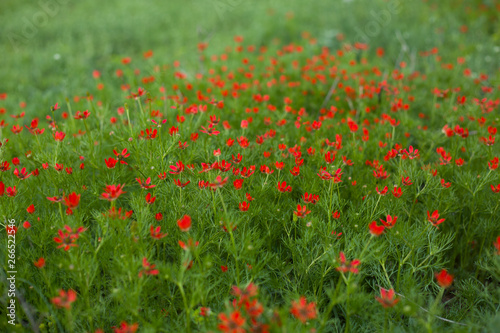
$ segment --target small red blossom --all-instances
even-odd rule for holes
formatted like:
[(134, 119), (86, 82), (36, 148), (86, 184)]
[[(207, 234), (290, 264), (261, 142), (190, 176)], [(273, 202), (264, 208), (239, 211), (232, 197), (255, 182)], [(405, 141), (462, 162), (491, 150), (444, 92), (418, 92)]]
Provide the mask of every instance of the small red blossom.
[(184, 215), (182, 218), (177, 221), (177, 224), (181, 231), (186, 232), (190, 230), (191, 228), (191, 217), (188, 215)]
[(248, 211), (250, 204), (245, 201), (241, 203), (239, 203), (239, 210), (242, 211)]
[(70, 288), (67, 292), (62, 289), (60, 290), (59, 291), (59, 296), (57, 296), (51, 299), (51, 301), (56, 307), (61, 308), (65, 308), (69, 310), (71, 308), (71, 304), (76, 301), (77, 297), (77, 295), (75, 291), (71, 289)]
[(155, 239), (162, 239), (162, 238), (167, 236), (169, 234), (167, 233), (161, 233), (161, 226), (154, 227), (152, 224), (150, 227), (150, 233), (152, 238)]
[(157, 266), (148, 262), (146, 257), (144, 257), (142, 261), (142, 263), (143, 269), (139, 272), (138, 276), (142, 278), (143, 274), (148, 275), (157, 275), (159, 274), (159, 270), (154, 268)]
[(453, 275), (449, 274), (446, 269), (442, 269), (440, 273), (435, 273), (435, 276), (438, 284), (443, 288), (448, 288), (452, 283), (454, 278)]
[(435, 210), (432, 214), (428, 213), (430, 212), (428, 211), (427, 210), (428, 220), (434, 227), (435, 225), (437, 229), (438, 228), (437, 226), (446, 220), (444, 218), (440, 219), (439, 218), (439, 214), (438, 210)]
[(151, 182), (151, 177), (149, 177), (143, 182), (140, 178), (136, 178), (136, 180), (143, 189), (150, 189), (156, 187), (156, 185), (149, 185)]
[(393, 227), (396, 223), (398, 217), (396, 216), (392, 217), (391, 215), (387, 215), (386, 220), (380, 219), (383, 225), (389, 229)]
[(355, 274), (359, 273), (357, 266), (359, 266), (361, 262), (357, 259), (352, 260), (351, 262), (346, 261), (345, 253), (341, 252), (339, 254), (339, 258), (340, 266), (336, 268), (336, 270), (344, 273), (351, 272)]
[(293, 212), (297, 217), (302, 218), (304, 217), (311, 212), (309, 209), (308, 211), (306, 205), (302, 206), (299, 203), (297, 206), (297, 210)]
[(388, 308), (393, 307), (401, 300), (397, 297), (396, 297), (395, 293), (393, 289), (387, 290), (383, 288), (380, 288), (380, 291), (381, 297), (376, 297), (376, 299), (384, 308)]
[(42, 257), (40, 258), (36, 261), (34, 263), (35, 267), (39, 268), (40, 269), (44, 267), (45, 265), (45, 259)]
[(122, 191), (125, 184), (121, 185), (120, 184), (118, 185), (108, 185), (104, 188), (105, 192), (101, 194), (101, 198), (109, 201), (113, 201), (117, 199), (122, 194), (127, 192)]
[(298, 302), (296, 301), (292, 301), (292, 306), (290, 310), (290, 312), (294, 317), (298, 319), (304, 324), (307, 320), (311, 319), (315, 319), (317, 315), (316, 308), (316, 304), (313, 302), (309, 303), (308, 304), (306, 299), (303, 295)]
[(218, 327), (220, 331), (230, 333), (243, 333), (247, 332), (244, 327), (246, 320), (239, 310), (235, 310), (228, 316), (224, 313), (220, 313), (218, 317), (220, 321)]
[(384, 232), (385, 228), (385, 226), (384, 225), (378, 226), (376, 221), (372, 221), (369, 226), (370, 235), (371, 234), (374, 236), (379, 236)]

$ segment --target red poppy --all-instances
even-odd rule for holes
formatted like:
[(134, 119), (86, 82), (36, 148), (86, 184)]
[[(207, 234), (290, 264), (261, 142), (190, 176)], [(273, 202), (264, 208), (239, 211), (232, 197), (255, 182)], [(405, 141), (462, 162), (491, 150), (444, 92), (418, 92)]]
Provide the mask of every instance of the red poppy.
[(452, 284), (454, 277), (447, 272), (447, 270), (443, 269), (442, 269), (440, 273), (435, 273), (435, 276), (438, 284), (443, 288), (447, 288)]
[(180, 247), (184, 250), (189, 251), (194, 249), (199, 246), (199, 241), (193, 242), (193, 241), (190, 237), (187, 242), (187, 243), (182, 242), (184, 241), (179, 240), (178, 243)]
[(154, 268), (157, 266), (148, 262), (146, 257), (144, 257), (142, 261), (142, 263), (143, 269), (139, 272), (138, 276), (141, 277), (142, 277), (143, 274), (148, 275), (157, 275), (159, 274), (159, 270)]
[(42, 257), (40, 258), (36, 261), (34, 263), (35, 267), (39, 268), (40, 269), (44, 267), (45, 265), (45, 259)]
[(157, 226), (156, 229), (152, 224), (150, 228), (151, 237), (154, 239), (160, 239), (168, 235), (168, 233), (161, 233), (161, 226)]
[(13, 173), (16, 177), (22, 180), (29, 178), (32, 174), (26, 172), (26, 168), (22, 168), (20, 172), (16, 167)]
[(400, 187), (394, 186), (392, 193), (395, 196), (393, 197), (400, 198), (402, 195), (402, 189)]
[(439, 218), (439, 214), (438, 210), (435, 210), (432, 214), (432, 216), (427, 210), (428, 220), (434, 227), (435, 225), (437, 229), (438, 228), (437, 226), (446, 220), (444, 218), (440, 219)]
[(74, 192), (67, 196), (63, 195), (63, 203), (69, 208), (67, 209), (72, 209), (76, 208), (79, 204), (80, 199), (81, 195)]
[(106, 185), (105, 190), (104, 188), (105, 192), (101, 194), (101, 198), (109, 201), (113, 201), (119, 198), (120, 194), (127, 193), (123, 191), (123, 186), (124, 188), (125, 184), (121, 185), (120, 184), (118, 185)]
[(369, 226), (369, 230), (371, 234), (375, 236), (379, 236), (384, 232), (385, 228), (385, 226), (384, 225), (378, 226), (376, 221), (372, 221)]
[(315, 319), (317, 315), (316, 309), (316, 305), (314, 302), (308, 303), (305, 297), (301, 296), (298, 302), (294, 300), (293, 302), (292, 300), (292, 306), (290, 310), (290, 312), (294, 317), (298, 319), (303, 323), (310, 319)]
[(244, 179), (236, 179), (235, 181), (234, 179), (233, 185), (236, 190), (242, 189), (241, 188), (243, 184)]
[(357, 259), (355, 259), (350, 262), (346, 261), (346, 258), (343, 252), (339, 252), (339, 260), (340, 266), (336, 268), (336, 270), (344, 273), (351, 272), (355, 274), (359, 273), (357, 266), (359, 266), (361, 262)]
[(113, 330), (114, 328), (114, 333), (135, 333), (137, 330), (139, 325), (138, 323), (130, 324), (126, 323), (128, 322), (123, 321), (122, 323), (121, 321), (120, 327), (112, 327)]
[(500, 236), (498, 236), (493, 244), (497, 251), (496, 252), (497, 255), (500, 255)]
[(131, 210), (122, 214), (122, 208), (116, 209), (116, 207), (111, 207), (107, 214), (103, 212), (103, 216), (108, 217), (111, 219), (119, 219), (124, 220), (128, 218), (133, 214), (133, 210)]
[(136, 178), (136, 181), (140, 184), (141, 188), (146, 189), (150, 189), (156, 187), (156, 185), (149, 185), (151, 182), (151, 177), (149, 177), (143, 182), (140, 178)]
[(184, 215), (182, 218), (177, 221), (178, 227), (179, 227), (181, 231), (186, 232), (190, 230), (191, 226), (191, 217), (188, 215)]
[(376, 297), (376, 299), (384, 308), (388, 308), (393, 307), (401, 300), (397, 297), (396, 297), (395, 293), (393, 289), (387, 290), (383, 288), (380, 288), (381, 297)]
[(109, 157), (107, 161), (105, 158), (105, 163), (107, 167), (107, 168), (112, 169), (117, 165), (115, 164), (119, 161), (111, 157), (110, 158)]
[(183, 170), (184, 172), (185, 166), (182, 161), (178, 161), (175, 166), (173, 165), (169, 166), (171, 170), (172, 171), (168, 171), (172, 174), (180, 174)]
[(306, 192), (305, 193), (302, 198), (305, 203), (309, 203), (316, 204), (319, 200), (319, 195), (310, 194)]
[(388, 188), (386, 185), (382, 191), (381, 192), (378, 188), (378, 186), (376, 186), (376, 190), (379, 195), (384, 196), (385, 196), (386, 192), (387, 194)]
[(292, 191), (292, 187), (288, 185), (288, 187), (286, 181), (282, 181), (284, 182), (278, 182), (278, 185), (276, 187), (278, 190), (279, 191), (283, 193), (284, 192), (290, 192)]
[(243, 333), (247, 332), (244, 327), (246, 320), (243, 316), (239, 310), (235, 310), (228, 316), (224, 313), (220, 313), (218, 317), (220, 321), (218, 328), (220, 331), (228, 333)]
[(245, 201), (241, 203), (239, 203), (239, 210), (242, 211), (248, 211), (250, 204)]
[(54, 135), (53, 135), (55, 140), (58, 141), (62, 141), (65, 137), (66, 134), (63, 132), (58, 132), (56, 131)]
[(61, 308), (65, 308), (69, 310), (71, 308), (71, 304), (76, 301), (77, 297), (77, 295), (75, 291), (71, 289), (67, 291), (67, 292), (62, 289), (60, 290), (59, 291), (59, 296), (52, 298), (51, 301), (56, 307)]
[(297, 217), (302, 218), (306, 216), (306, 215), (310, 213), (310, 210), (307, 210), (307, 209), (306, 205), (302, 206), (299, 203), (297, 206), (297, 210), (293, 212)]
[(210, 185), (208, 186), (214, 190), (222, 187), (227, 183), (228, 177), (227, 177), (223, 179), (222, 178), (219, 174), (216, 178), (216, 180), (212, 183), (208, 184)]
[(33, 214), (35, 212), (35, 208), (33, 204), (32, 204), (27, 208), (27, 212), (30, 214)]
[(398, 217), (396, 216), (392, 217), (391, 215), (387, 215), (386, 220), (380, 219), (383, 225), (389, 229), (393, 227), (396, 223)]
[(129, 164), (123, 160), (131, 155), (129, 154), (131, 153), (127, 153), (127, 149), (126, 148), (122, 150), (123, 151), (119, 153), (115, 150), (113, 150), (113, 152), (120, 162), (122, 164), (127, 164), (125, 165)]

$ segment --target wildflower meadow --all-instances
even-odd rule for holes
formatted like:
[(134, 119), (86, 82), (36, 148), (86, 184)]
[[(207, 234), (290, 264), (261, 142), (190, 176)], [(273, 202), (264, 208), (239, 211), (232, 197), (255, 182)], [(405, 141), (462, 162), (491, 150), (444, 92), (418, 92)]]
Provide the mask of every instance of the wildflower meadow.
[[(239, 1), (214, 1), (212, 32), (188, 39), (192, 20), (185, 9), (179, 16), (179, 35), (187, 38), (172, 42), (180, 53), (153, 40), (162, 30), (131, 32), (131, 43), (113, 44), (112, 36), (122, 36), (117, 29), (87, 31), (96, 39), (102, 33), (114, 47), (91, 50), (92, 40), (81, 47), (59, 45), (49, 38), (51, 28), (64, 35), (66, 15), (54, 13), (54, 26), (37, 24), (34, 13), (3, 38), (11, 43), (7, 58), (11, 64), (31, 59), (31, 68), (4, 66), (5, 83), (0, 84), (0, 175), (1, 261), (0, 331), (5, 332), (411, 332), (497, 332), (500, 325), (500, 182), (498, 129), (500, 124), (499, 1), (416, 1), (411, 5), (398, 1), (346, 1), (319, 4), (366, 17), (364, 21), (346, 21), (327, 31), (325, 26), (334, 11), (305, 9), (305, 2), (256, 2), (254, 9)], [(55, 13), (99, 8), (100, 4), (47, 2)], [(28, 22), (38, 29), (31, 40), (21, 31)], [(237, 25), (238, 15), (247, 16), (260, 24)], [(73, 40), (81, 32), (72, 26), (67, 32)], [(15, 13), (17, 5), (7, 1), (5, 6)], [(206, 15), (193, 9), (193, 18)], [(47, 40), (50, 52), (37, 39)], [(112, 6), (135, 6), (127, 1)], [(309, 21), (318, 14), (317, 25)]]

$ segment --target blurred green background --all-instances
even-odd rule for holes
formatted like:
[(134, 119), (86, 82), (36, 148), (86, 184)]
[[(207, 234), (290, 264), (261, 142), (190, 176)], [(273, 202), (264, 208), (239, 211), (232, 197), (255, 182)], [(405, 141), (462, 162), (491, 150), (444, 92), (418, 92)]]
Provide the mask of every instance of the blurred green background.
[[(270, 45), (276, 38), (284, 43), (299, 41), (302, 31), (308, 31), (318, 39), (318, 44), (335, 48), (341, 47), (335, 36), (343, 32), (346, 42), (360, 41), (369, 43), (373, 52), (378, 46), (385, 47), (388, 59), (398, 60), (404, 43), (408, 47), (402, 56), (407, 58), (437, 46), (442, 54), (467, 57), (469, 67), (484, 71), (498, 71), (500, 1), (467, 1), (339, 0), (288, 1), (276, 0), (169, 0), (132, 1), (128, 0), (47, 0), (33, 1), (1, 0), (0, 5), (0, 51), (2, 62), (0, 69), (0, 93), (7, 92), (9, 96), (5, 106), (14, 113), (19, 101), (26, 101), (28, 113), (75, 95), (84, 95), (96, 86), (91, 75), (94, 69), (110, 73), (118, 66), (122, 57), (128, 56), (139, 61), (144, 51), (153, 50), (155, 64), (166, 64), (180, 59), (183, 67), (197, 70), (197, 43), (209, 42), (208, 54), (221, 53), (227, 45), (234, 45), (234, 35), (243, 35), (247, 44)], [(467, 32), (460, 32), (463, 25), (467, 26)]]

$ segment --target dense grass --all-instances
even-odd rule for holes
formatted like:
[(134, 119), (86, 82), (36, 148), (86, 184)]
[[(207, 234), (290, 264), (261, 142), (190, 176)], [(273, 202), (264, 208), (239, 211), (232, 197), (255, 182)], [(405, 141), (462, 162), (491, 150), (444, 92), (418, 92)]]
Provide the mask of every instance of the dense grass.
[[(119, 323), (139, 324), (139, 332), (215, 331), (224, 320), (218, 313), (235, 314), (239, 307), (250, 331), (251, 317), (272, 331), (455, 331), (494, 331), (498, 324), (500, 261), (493, 243), (499, 241), (499, 195), (494, 188), (500, 181), (494, 158), (500, 156), (498, 142), (487, 146), (481, 138), (495, 137), (499, 119), (500, 78), (498, 60), (498, 1), (483, 2), (315, 1), (169, 1), (111, 1), (70, 1), (55, 8), (59, 12), (28, 39), (19, 39), (27, 21), (40, 12), (40, 5), (3, 1), (0, 7), (2, 68), (0, 120), (10, 124), (0, 128), (0, 160), (11, 167), (0, 174), (2, 223), (16, 219), (17, 325), (13, 328), (2, 315), (0, 326), (8, 331), (75, 332), (119, 331)], [(54, 237), (64, 237), (65, 227), (86, 229), (73, 235), (76, 246), (65, 251)], [(315, 307), (304, 325), (294, 311), (301, 295)], [(369, 232), (371, 221), (387, 224), (389, 216), (399, 216), (395, 226), (377, 237)], [(385, 309), (379, 303), (380, 288), (395, 289), (398, 305)], [(59, 290), (75, 290), (77, 300), (67, 309), (57, 307)], [(116, 201), (103, 200), (104, 187), (125, 183), (124, 192)], [(348, 260), (360, 259), (359, 273), (342, 271), (342, 252)], [(434, 275), (444, 268), (455, 277), (450, 287), (445, 285)], [(251, 289), (250, 282), (258, 286), (258, 295), (246, 298), (231, 286)], [(104, 162), (126, 148), (130, 155), (114, 166)], [(1, 243), (2, 287), (7, 266), (8, 249)], [(45, 132), (35, 137), (27, 131), (35, 117)], [(321, 166), (333, 174), (340, 169), (340, 181), (321, 179)], [(199, 247), (184, 252), (177, 241), (199, 240)], [(258, 300), (264, 313), (251, 316), (248, 300)], [(125, 220), (109, 217), (110, 210), (134, 211)], [(219, 166), (203, 173), (202, 165), (224, 162), (232, 164), (228, 171)], [(428, 213), (435, 211), (445, 220), (436, 227), (429, 222)], [(185, 232), (177, 225), (187, 214), (192, 220), (192, 228)], [(46, 198), (68, 198), (71, 193), (79, 198), (73, 203), (54, 203)], [(482, 109), (473, 99), (492, 101), (491, 111)], [(159, 240), (152, 236), (151, 226), (169, 234)], [(192, 166), (176, 175), (173, 171), (179, 161)], [(150, 176), (155, 188), (145, 189), (138, 184)], [(304, 199), (305, 192), (320, 195), (317, 204)], [(78, 110), (91, 112), (87, 119), (73, 119)], [(256, 173), (245, 178), (240, 172), (254, 165)], [(216, 190), (217, 176), (228, 177), (228, 182)], [(23, 179), (13, 171), (40, 172)], [(13, 125), (27, 126), (18, 136), (11, 131)], [(221, 134), (206, 135), (209, 123)], [(190, 181), (183, 189), (175, 185), (173, 180)], [(6, 291), (0, 299), (4, 310), (9, 299)], [(139, 98), (129, 98), (141, 88), (147, 92)], [(148, 139), (146, 130), (155, 128), (158, 134)], [(276, 189), (285, 180), (291, 191)], [(300, 218), (302, 205), (312, 212)], [(15, 186), (18, 194), (9, 196), (8, 188)], [(44, 257), (44, 268), (33, 264)], [(64, 138), (56, 140), (56, 132), (65, 132)], [(56, 164), (64, 164), (64, 170), (55, 171)], [(148, 205), (147, 194), (157, 199)], [(238, 141), (248, 137), (249, 147)], [(150, 120), (166, 124), (157, 128)], [(401, 187), (401, 197), (391, 193)], [(200, 315), (209, 306), (211, 315)], [(242, 189), (233, 182), (243, 179)], [(203, 189), (199, 182), (213, 184)], [(281, 171), (275, 163), (285, 162)], [(388, 193), (378, 194), (387, 185)], [(407, 176), (413, 184), (403, 184)], [(234, 161), (241, 154), (241, 164)]]

